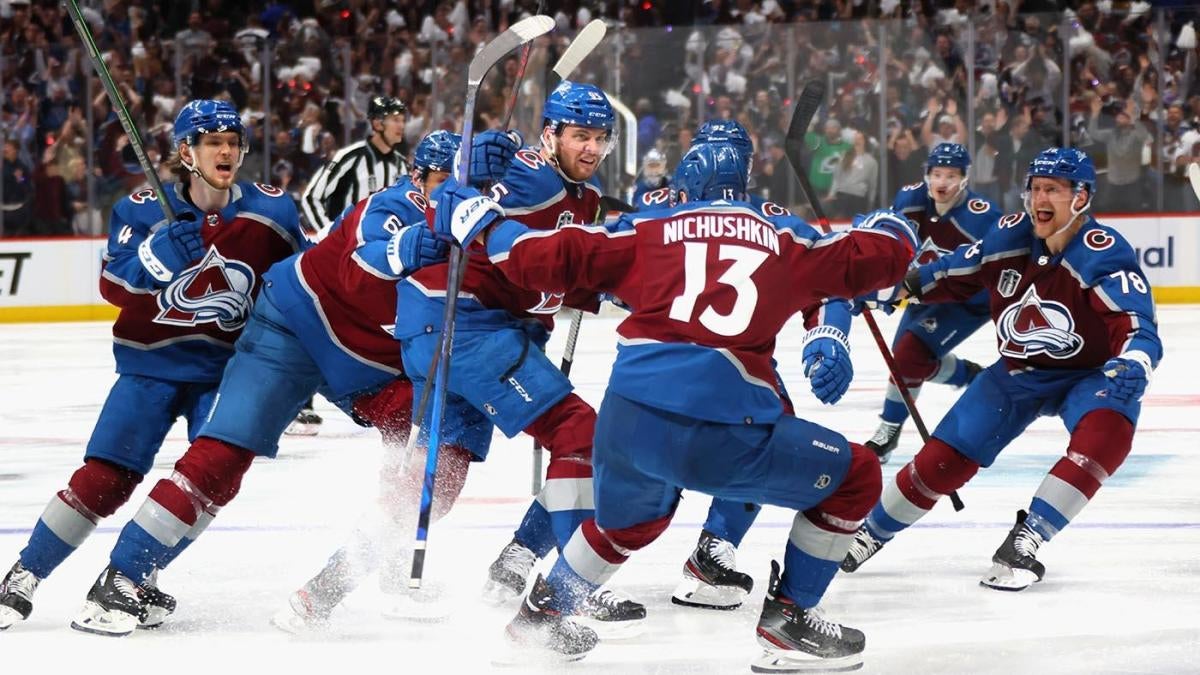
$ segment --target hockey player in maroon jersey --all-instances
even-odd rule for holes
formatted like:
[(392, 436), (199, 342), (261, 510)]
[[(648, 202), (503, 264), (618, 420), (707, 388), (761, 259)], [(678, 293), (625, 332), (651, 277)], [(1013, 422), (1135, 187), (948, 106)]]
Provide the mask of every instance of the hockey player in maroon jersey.
[[(900, 282), (917, 248), (911, 223), (889, 211), (873, 212), (853, 230), (822, 236), (797, 217), (765, 217), (745, 202), (746, 163), (730, 145), (706, 144), (688, 151), (674, 177), (682, 203), (671, 208), (623, 216), (615, 228), (570, 226), (543, 233), (503, 218), (503, 209), (475, 192), (447, 182), (439, 199), (438, 226), (468, 244), (481, 238), (492, 263), (515, 285), (567, 293), (582, 289), (611, 293), (628, 302), (633, 312), (618, 328), (619, 351), (595, 428), (596, 512), (573, 535), (547, 578), (538, 577), (506, 635), (518, 646), (579, 659), (597, 643), (596, 633), (566, 618), (635, 551), (651, 543), (670, 522), (682, 489), (694, 489), (739, 502), (777, 504), (797, 511), (784, 556), (786, 572), (775, 565), (757, 632), (766, 653), (754, 664), (755, 670), (790, 670), (800, 667), (851, 668), (861, 664), (864, 634), (826, 619), (817, 606), (881, 485), (879, 463), (873, 452), (830, 430), (784, 413), (771, 359), (777, 333), (794, 313), (814, 310), (826, 296), (851, 297)], [(808, 335), (827, 359), (809, 373), (815, 385), (843, 377), (849, 357), (844, 333), (824, 326)]]
[[(536, 439), (551, 454), (542, 490), (532, 502), (511, 540), (490, 567), (484, 595), (495, 603), (520, 597), (535, 561), (566, 543), (580, 522), (592, 513), (592, 469), (590, 461), (595, 411), (573, 391), (570, 382), (542, 352), (558, 310), (566, 306), (595, 312), (599, 305), (596, 293), (549, 293), (514, 286), (484, 255), (471, 255), (457, 305), (457, 327), (446, 412), (446, 442), (490, 437), (494, 425), (510, 437), (524, 431)], [(539, 148), (519, 149), (502, 180), (492, 187), (491, 196), (513, 218), (536, 230), (551, 231), (564, 225), (593, 222), (599, 210), (600, 191), (589, 182), (614, 143), (615, 114), (604, 92), (594, 85), (564, 81), (547, 97)], [(396, 331), (407, 370), (414, 380), (417, 398), (437, 345), (444, 312), (447, 265), (422, 268), (398, 284)], [(590, 595), (584, 611), (610, 634), (633, 634), (646, 614), (643, 606), (603, 588)]]
[[(94, 531), (99, 521), (123, 505), (149, 470), (168, 430), (179, 416), (187, 420), (189, 437), (194, 440), (212, 404), (222, 372), (249, 317), (264, 274), (271, 265), (307, 247), (293, 202), (277, 187), (235, 180), (247, 143), (239, 114), (228, 102), (198, 99), (185, 105), (174, 122), (175, 155), (170, 159), (178, 180), (163, 186), (177, 219), (166, 223), (155, 192), (147, 188), (119, 201), (113, 209), (100, 280), (102, 296), (121, 310), (112, 330), (118, 378), (110, 391), (85, 452), (83, 465), (72, 475), (66, 488), (50, 499), (18, 561), (0, 583), (0, 630), (30, 616), (34, 589)], [(157, 589), (152, 575), (128, 587), (151, 611), (140, 616), (142, 626), (159, 624), (174, 605), (174, 600)]]
[(928, 303), (961, 301), (986, 288), (1001, 358), (980, 373), (939, 424), (920, 452), (900, 471), (868, 518), (841, 566), (853, 571), (895, 536), (929, 512), (940, 497), (964, 486), (981, 467), (986, 467), (1040, 415), (1058, 415), (1071, 435), (1066, 454), (1053, 466), (995, 554), (981, 585), (1001, 590), (1021, 590), (1044, 578), (1045, 567), (1036, 557), (1039, 547), (1059, 533), (1088, 503), (1129, 454), (1145, 388), (1163, 353), (1151, 293), (1134, 250), (1117, 231), (1098, 222), (1087, 213), (1094, 198), (1095, 172), (1090, 157), (1075, 149), (1050, 148), (1041, 152), (1030, 165), (1025, 184), (1025, 213), (1007, 215), (979, 241), (909, 273), (900, 292)]

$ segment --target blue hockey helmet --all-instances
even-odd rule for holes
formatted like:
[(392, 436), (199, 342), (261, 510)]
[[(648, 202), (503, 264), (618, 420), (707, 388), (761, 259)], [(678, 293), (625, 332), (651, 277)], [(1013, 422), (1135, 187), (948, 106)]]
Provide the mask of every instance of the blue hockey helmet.
[(231, 103), (219, 100), (199, 99), (187, 103), (180, 111), (175, 119), (173, 133), (175, 144), (186, 143), (190, 146), (194, 146), (199, 136), (206, 133), (233, 132), (238, 133), (244, 150), (246, 144), (245, 129), (239, 114)]
[(414, 152), (413, 164), (416, 169), (427, 171), (433, 171), (452, 172), (461, 143), (461, 135), (444, 130), (438, 130), (430, 133), (421, 140)]
[(1025, 189), (1029, 190), (1033, 177), (1045, 177), (1065, 179), (1069, 181), (1073, 189), (1077, 191), (1086, 187), (1089, 193), (1089, 199), (1093, 195), (1096, 178), (1096, 174), (1093, 162), (1087, 154), (1074, 148), (1065, 148), (1051, 147), (1040, 152), (1030, 163), (1025, 183)]
[(692, 139), (690, 147), (715, 142), (726, 142), (730, 144), (745, 157), (751, 157), (754, 151), (752, 139), (745, 128), (737, 120), (711, 119), (702, 124), (697, 130)]
[(930, 152), (924, 166), (927, 173), (935, 167), (942, 167), (957, 168), (965, 175), (971, 163), (971, 159), (967, 150), (962, 144), (945, 142), (936, 145)]
[(744, 199), (747, 188), (747, 160), (731, 143), (705, 143), (692, 147), (682, 158), (674, 174), (672, 189), (676, 192), (685, 192), (690, 200)]
[(661, 151), (656, 148), (652, 148), (642, 157), (642, 173), (648, 179), (660, 179), (666, 175), (667, 171), (667, 158)]
[(564, 80), (547, 97), (543, 110), (543, 126), (554, 126), (558, 132), (560, 126), (572, 125), (590, 128), (613, 129), (615, 122), (615, 114), (613, 108), (604, 92), (595, 85)]

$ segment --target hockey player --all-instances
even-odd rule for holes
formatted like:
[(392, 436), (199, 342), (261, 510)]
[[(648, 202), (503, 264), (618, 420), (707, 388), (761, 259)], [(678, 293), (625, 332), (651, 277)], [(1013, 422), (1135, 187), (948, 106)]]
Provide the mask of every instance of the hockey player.
[(852, 572), (889, 540), (930, 511), (939, 498), (962, 487), (982, 467), (986, 467), (1040, 415), (1059, 415), (1071, 436), (1065, 456), (1054, 465), (992, 559), (994, 566), (980, 581), (985, 587), (1019, 591), (1042, 579), (1045, 569), (1036, 558), (1039, 547), (1067, 527), (1129, 453), (1145, 387), (1162, 354), (1151, 293), (1134, 250), (1117, 231), (1098, 222), (1087, 213), (1094, 198), (1095, 172), (1090, 157), (1075, 149), (1050, 148), (1041, 152), (1030, 165), (1025, 184), (1025, 213), (1007, 215), (980, 240), (909, 273), (900, 292), (929, 303), (960, 302), (985, 289), (996, 328), (1000, 359), (979, 374), (933, 432), (931, 438), (884, 492), (841, 566)]
[[(301, 205), (316, 242), (325, 237), (340, 214), (367, 197), (392, 185), (405, 177), (408, 172), (403, 149), (406, 108), (400, 100), (390, 96), (374, 96), (368, 101), (367, 116), (370, 135), (341, 149), (312, 175), (302, 196)], [(323, 420), (313, 409), (313, 402), (310, 398), (285, 432), (290, 435), (316, 435)]]
[[(198, 537), (220, 509), (237, 495), (242, 477), (256, 456), (275, 457), (280, 437), (305, 400), (317, 390), (361, 422), (380, 428), (387, 443), (398, 444), (406, 438), (411, 408), (411, 384), (406, 379), (389, 329), (395, 318), (395, 280), (417, 266), (445, 254), (445, 246), (435, 239), (424, 221), (425, 196), (415, 185), (402, 183), (370, 197), (351, 209), (317, 247), (276, 264), (265, 275), (265, 288), (226, 368), (216, 400), (200, 433), (176, 465), (171, 477), (160, 481), (120, 535), (106, 568), (88, 594), (87, 604), (71, 626), (79, 630), (113, 636), (127, 635), (147, 609), (136, 588), (175, 558)], [(417, 179), (428, 186), (445, 177), (458, 140), (447, 134), (428, 138)], [(466, 449), (447, 449), (442, 463), (445, 473), (440, 488), (454, 493), (462, 486), (454, 471), (465, 466)]]
[[(904, 186), (896, 195), (892, 209), (918, 224), (922, 247), (918, 263), (929, 262), (952, 251), (960, 245), (978, 240), (1004, 215), (981, 195), (967, 188), (967, 175), (970, 159), (966, 149), (958, 143), (940, 143), (933, 148), (925, 163), (925, 181)], [(963, 302), (932, 305), (909, 304), (903, 313), (891, 346), (897, 369), (915, 401), (924, 382), (940, 383), (962, 388), (982, 369), (979, 365), (955, 356), (951, 351), (988, 321), (987, 293), (983, 291)], [(909, 414), (899, 390), (893, 382), (889, 382), (878, 429), (866, 445), (878, 454), (882, 463), (886, 463), (897, 446), (901, 429)], [(891, 311), (890, 305), (882, 305), (883, 311)]]
[[(901, 280), (917, 246), (910, 223), (890, 212), (875, 212), (853, 230), (823, 237), (796, 217), (764, 217), (745, 201), (746, 163), (731, 146), (703, 145), (686, 154), (673, 178), (683, 204), (672, 208), (623, 217), (614, 230), (570, 225), (553, 233), (536, 232), (504, 217), (501, 207), (449, 182), (443, 186), (437, 224), (465, 243), (481, 238), (496, 268), (518, 287), (608, 292), (628, 301), (633, 313), (618, 328), (620, 346), (595, 431), (596, 511), (574, 534), (547, 578), (539, 576), (506, 635), (518, 645), (579, 659), (596, 644), (597, 634), (566, 619), (587, 592), (605, 582), (632, 553), (653, 541), (669, 524), (682, 489), (700, 490), (736, 502), (776, 504), (798, 510), (784, 555), (785, 573), (775, 563), (757, 632), (766, 651), (755, 669), (786, 670), (802, 667), (853, 668), (862, 662), (863, 633), (825, 619), (817, 606), (881, 483), (876, 455), (832, 431), (784, 413), (771, 359), (777, 333), (795, 312), (817, 308), (823, 296), (851, 297)], [(845, 334), (823, 326), (806, 336), (810, 343), (820, 343), (830, 377), (840, 372), (835, 361), (848, 357)]]
[(668, 174), (666, 156), (656, 148), (652, 148), (643, 156), (641, 173), (636, 182), (633, 198), (633, 205), (641, 205), (641, 199), (649, 192), (670, 187), (670, 178)]
[[(235, 180), (247, 147), (239, 113), (227, 101), (195, 100), (184, 106), (174, 122), (175, 155), (168, 161), (178, 180), (163, 186), (177, 219), (166, 223), (155, 192), (147, 188), (119, 201), (113, 209), (99, 284), (104, 298), (121, 310), (112, 330), (118, 378), (110, 391), (85, 452), (83, 465), (71, 477), (66, 488), (52, 497), (15, 564), (0, 584), (0, 629), (30, 616), (34, 589), (94, 531), (99, 521), (123, 505), (149, 470), (168, 430), (179, 416), (187, 420), (189, 437), (194, 439), (211, 406), (224, 367), (251, 312), (263, 273), (273, 264), (306, 247), (294, 203), (277, 187)], [(175, 601), (157, 589), (152, 574), (126, 586), (127, 594), (156, 611), (139, 614), (143, 625), (157, 625), (173, 607)]]
[[(528, 509), (513, 537), (490, 567), (484, 596), (495, 603), (520, 597), (536, 559), (563, 545), (581, 521), (592, 514), (591, 453), (595, 411), (572, 391), (571, 383), (541, 351), (553, 326), (553, 316), (563, 305), (595, 312), (599, 304), (595, 293), (546, 293), (516, 288), (483, 255), (471, 255), (457, 305), (456, 332), (446, 407), (445, 442), (456, 443), (462, 435), (489, 439), (494, 425), (510, 437), (524, 430), (551, 453), (543, 488)], [(589, 182), (615, 142), (613, 109), (603, 91), (593, 85), (563, 81), (546, 98), (539, 149), (520, 149), (502, 180), (490, 192), (511, 217), (537, 230), (553, 230), (570, 223), (592, 223), (599, 211), (600, 191)], [(399, 283), (396, 337), (400, 341), (405, 365), (419, 391), (436, 349), (443, 317), (447, 266), (443, 264), (421, 269)], [(604, 588), (589, 596), (585, 614), (605, 623), (606, 633), (632, 633), (645, 614), (645, 608)], [(476, 459), (486, 459), (486, 449)]]

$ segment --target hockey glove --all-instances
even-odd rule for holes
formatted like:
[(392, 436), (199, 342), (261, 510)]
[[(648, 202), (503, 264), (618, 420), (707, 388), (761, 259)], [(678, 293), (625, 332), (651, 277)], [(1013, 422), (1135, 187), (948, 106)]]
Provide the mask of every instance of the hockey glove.
[(917, 237), (915, 224), (903, 216), (889, 209), (880, 209), (855, 217), (852, 227), (860, 229), (874, 229), (886, 231), (907, 244), (913, 258), (921, 248)]
[(455, 178), (449, 177), (433, 194), (435, 205), (434, 223), (436, 232), (443, 238), (448, 237), (466, 247), (483, 231), (503, 218), (504, 210), (494, 200), (482, 195), (476, 188), (460, 186)]
[(802, 353), (805, 376), (809, 378), (812, 391), (816, 398), (826, 404), (835, 404), (846, 392), (853, 377), (853, 370), (845, 335), (839, 330), (830, 326), (818, 326), (807, 333)]
[(901, 300), (898, 296), (902, 283), (895, 286), (883, 288), (854, 299), (851, 303), (851, 314), (856, 316), (862, 313), (864, 308), (881, 311), (888, 315), (893, 313)]
[(179, 213), (179, 219), (159, 229), (138, 245), (138, 257), (142, 264), (154, 279), (163, 284), (169, 283), (178, 273), (203, 256), (205, 250), (201, 230), (201, 225), (192, 212)]
[(520, 149), (523, 139), (516, 130), (506, 131), (490, 130), (476, 135), (472, 142), (469, 172), (471, 186), (483, 187), (499, 181), (504, 177), (515, 154)]
[(436, 235), (427, 225), (421, 223), (404, 227), (389, 239), (387, 247), (387, 260), (392, 273), (399, 277), (404, 277), (423, 267), (445, 261), (448, 255), (449, 247), (447, 243)]
[(1149, 357), (1144, 352), (1132, 351), (1124, 354), (1120, 357), (1110, 359), (1101, 368), (1107, 377), (1106, 388), (1107, 395), (1115, 401), (1140, 400), (1147, 388), (1152, 367)]

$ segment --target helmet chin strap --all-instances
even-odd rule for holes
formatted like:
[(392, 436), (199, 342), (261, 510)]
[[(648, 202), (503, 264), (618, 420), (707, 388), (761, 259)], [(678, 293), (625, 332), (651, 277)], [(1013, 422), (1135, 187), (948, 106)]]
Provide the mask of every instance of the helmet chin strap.
[[(199, 178), (212, 189), (217, 191), (228, 190), (228, 188), (222, 188), (215, 185), (201, 172), (198, 166), (195, 162), (189, 163), (184, 157), (182, 152), (180, 152), (180, 160), (181, 164), (190, 174)], [(245, 155), (243, 147), (239, 145), (238, 155), (234, 167), (234, 171), (235, 175), (242, 165)], [(190, 144), (188, 144), (189, 154), (193, 152)]]
[[(1077, 188), (1073, 195), (1070, 208), (1071, 217), (1061, 226), (1044, 239), (1048, 239), (1068, 229), (1086, 212), (1090, 209), (1093, 201), (1090, 194), (1086, 202), (1077, 210), (1074, 206), (1075, 201), (1082, 191), (1082, 188)], [(1023, 201), (1026, 212), (1036, 224), (1036, 215), (1032, 207), (1032, 198), (1031, 193), (1027, 190), (1023, 196)]]
[[(955, 197), (944, 205), (934, 199), (934, 204), (939, 216), (943, 216), (947, 212), (962, 203), (965, 199), (968, 180), (964, 172), (964, 177), (959, 181), (957, 190), (955, 193)], [(932, 187), (928, 171), (925, 175), (924, 180), (928, 191), (932, 192)]]

